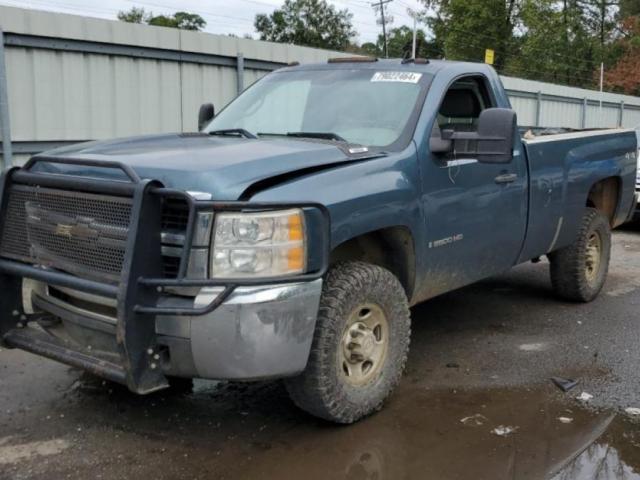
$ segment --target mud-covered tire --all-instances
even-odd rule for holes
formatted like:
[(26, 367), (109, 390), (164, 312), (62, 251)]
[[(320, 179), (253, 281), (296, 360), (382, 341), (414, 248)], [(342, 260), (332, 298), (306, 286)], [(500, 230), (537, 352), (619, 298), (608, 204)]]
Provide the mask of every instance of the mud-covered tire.
[[(551, 283), (556, 293), (561, 297), (570, 301), (583, 302), (590, 302), (599, 294), (605, 282), (609, 266), (611, 245), (611, 231), (608, 218), (594, 208), (587, 208), (577, 237), (573, 244), (549, 254)], [(599, 244), (597, 266), (597, 272), (593, 267), (594, 262), (593, 245), (594, 241)]]
[[(291, 398), (298, 407), (313, 415), (333, 422), (346, 424), (354, 422), (380, 409), (387, 398), (400, 381), (407, 358), (410, 338), (410, 314), (406, 293), (397, 278), (386, 269), (363, 262), (344, 262), (336, 265), (329, 270), (323, 285), (323, 289), (311, 352), (305, 371), (298, 376), (284, 381)], [(354, 385), (347, 372), (350, 367), (344, 365), (345, 340), (353, 325), (350, 319), (364, 304), (378, 310), (385, 316), (387, 339), (384, 356), (370, 380), (364, 378), (364, 384)]]

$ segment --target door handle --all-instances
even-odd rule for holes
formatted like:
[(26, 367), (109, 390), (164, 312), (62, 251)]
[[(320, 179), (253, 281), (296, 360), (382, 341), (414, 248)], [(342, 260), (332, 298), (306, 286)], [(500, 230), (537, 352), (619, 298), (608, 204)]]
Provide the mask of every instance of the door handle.
[(495, 183), (500, 184), (512, 183), (513, 182), (518, 178), (517, 174), (513, 173), (505, 173), (507, 174), (503, 174), (499, 175), (494, 179)]

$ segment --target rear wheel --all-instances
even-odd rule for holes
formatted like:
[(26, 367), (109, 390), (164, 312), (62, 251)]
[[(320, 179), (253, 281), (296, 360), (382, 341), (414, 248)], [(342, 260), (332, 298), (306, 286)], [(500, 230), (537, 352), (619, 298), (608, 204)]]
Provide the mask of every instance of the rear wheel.
[(549, 255), (551, 280), (555, 291), (564, 298), (573, 301), (588, 302), (594, 299), (600, 292), (606, 279), (610, 259), (611, 239), (611, 232), (608, 220), (603, 214), (592, 208), (588, 208), (583, 218), (582, 225), (574, 243)]
[(389, 271), (377, 266), (361, 262), (346, 262), (332, 267), (325, 280), (311, 353), (306, 369), (302, 374), (285, 382), (291, 398), (300, 408), (320, 418), (339, 423), (351, 423), (379, 409), (400, 380), (408, 352), (410, 332), (410, 318), (407, 297), (398, 279)]

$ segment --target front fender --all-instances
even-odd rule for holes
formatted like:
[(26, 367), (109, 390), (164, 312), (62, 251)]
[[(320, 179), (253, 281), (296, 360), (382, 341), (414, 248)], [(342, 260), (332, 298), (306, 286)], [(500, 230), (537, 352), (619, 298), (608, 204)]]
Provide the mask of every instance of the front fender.
[(329, 209), (331, 220), (331, 249), (350, 239), (372, 231), (388, 227), (401, 226), (406, 227), (411, 233), (415, 242), (417, 259), (421, 258), (420, 247), (425, 244), (424, 222), (420, 197), (419, 174), (414, 144), (411, 144), (405, 151), (378, 158), (321, 171), (272, 187), (253, 196), (251, 200), (269, 202), (286, 202), (309, 201), (323, 204)]

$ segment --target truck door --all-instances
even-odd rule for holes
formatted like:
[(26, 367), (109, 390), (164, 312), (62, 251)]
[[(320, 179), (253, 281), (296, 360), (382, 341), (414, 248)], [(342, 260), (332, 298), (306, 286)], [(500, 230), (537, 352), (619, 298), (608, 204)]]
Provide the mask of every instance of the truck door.
[[(473, 155), (456, 153), (469, 150), (457, 140), (451, 153), (441, 154), (431, 153), (429, 146), (422, 148), (423, 199), (428, 243), (425, 249), (426, 283), (423, 299), (503, 271), (514, 265), (523, 242), (527, 219), (527, 178), (526, 163), (519, 143), (510, 164), (479, 163)], [(437, 116), (431, 135), (438, 136), (442, 130), (476, 131), (479, 114), (485, 109), (498, 106), (485, 76), (479, 74), (459, 78), (452, 83), (440, 100)]]

